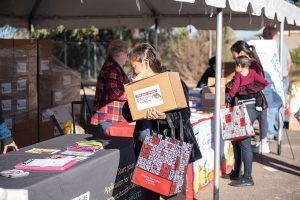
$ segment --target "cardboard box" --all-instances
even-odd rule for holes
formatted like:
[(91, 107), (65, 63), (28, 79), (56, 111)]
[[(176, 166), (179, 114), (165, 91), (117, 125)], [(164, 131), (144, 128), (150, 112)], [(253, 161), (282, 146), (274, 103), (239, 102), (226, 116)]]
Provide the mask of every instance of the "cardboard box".
[(46, 110), (43, 110), (39, 112), (39, 125), (38, 130), (39, 142), (44, 141), (49, 139), (54, 138), (54, 123), (49, 114)]
[(37, 73), (37, 45), (36, 40), (22, 39), (18, 40), (14, 40), (14, 66), (15, 72), (17, 76), (32, 75), (36, 75)]
[(230, 81), (231, 79), (232, 81), (232, 79), (235, 74), (235, 63), (233, 62), (225, 62), (223, 66), (224, 66), (224, 75), (225, 81), (226, 83)]
[(13, 77), (15, 74), (14, 66), (14, 62), (13, 57), (0, 57), (0, 79), (8, 79), (9, 77)]
[[(211, 76), (208, 80), (208, 86), (214, 86), (212, 87), (207, 87), (203, 88), (202, 93), (201, 100), (202, 106), (207, 107), (213, 107), (215, 103), (215, 78), (211, 78)], [(225, 86), (226, 80), (225, 78), (221, 78), (221, 85), (220, 102), (220, 106), (226, 105), (225, 104)]]
[(25, 95), (29, 96), (36, 95), (37, 91), (37, 83), (36, 76), (22, 76), (20, 77), (11, 77), (13, 78), (0, 79), (0, 97), (9, 96), (14, 96)]
[(15, 108), (13, 108), (16, 113), (25, 113), (29, 111), (36, 110), (37, 110), (38, 105), (37, 102), (37, 94), (35, 94), (31, 96), (23, 95), (21, 95), (14, 97), (13, 106)]
[(41, 75), (47, 74), (51, 73), (52, 67), (52, 45), (53, 45), (51, 40), (38, 40), (38, 47), (39, 69), (38, 67), (39, 72), (37, 72)]
[(72, 101), (79, 101), (80, 99), (80, 86), (78, 85), (79, 86), (74, 86), (66, 88), (58, 89), (53, 89), (52, 92), (52, 105), (55, 106), (67, 104), (71, 104)]
[(124, 86), (133, 120), (142, 119), (146, 117), (147, 110), (150, 108), (155, 108), (161, 112), (165, 112), (182, 108), (186, 108), (187, 104), (185, 96), (183, 90), (179, 75), (177, 72), (166, 72), (142, 80), (131, 83)]
[(13, 56), (13, 39), (0, 39), (0, 57), (3, 58), (12, 58)]
[(15, 141), (19, 148), (21, 148), (38, 142), (38, 119), (37, 112), (38, 111), (34, 110), (26, 113), (20, 114), (14, 116), (14, 122), (13, 129), (12, 133)]

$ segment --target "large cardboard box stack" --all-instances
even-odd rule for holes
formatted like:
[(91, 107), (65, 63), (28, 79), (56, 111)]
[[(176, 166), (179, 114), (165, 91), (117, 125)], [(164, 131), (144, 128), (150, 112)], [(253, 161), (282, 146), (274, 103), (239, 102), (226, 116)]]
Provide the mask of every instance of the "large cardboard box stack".
[(16, 95), (14, 95), (15, 114), (14, 121), (14, 128), (13, 132), (14, 138), (17, 144), (21, 147), (29, 145), (38, 142), (38, 135), (37, 112), (37, 50), (36, 40), (14, 40), (14, 67), (17, 79), (16, 87), (14, 90), (16, 90)]
[(1, 54), (0, 80), (1, 88), (1, 105), (4, 111), (4, 116), (11, 130), (15, 141), (19, 147), (23, 147), (38, 142), (37, 115), (37, 91), (36, 87), (37, 67), (37, 59), (36, 40), (1, 40), (0, 44)]
[(71, 69), (66, 66), (56, 58), (52, 57), (52, 42), (48, 40), (38, 40), (39, 63), (39, 68), (38, 66), (39, 74), (38, 78), (39, 86), (39, 137), (40, 141), (46, 140), (52, 138), (56, 136), (55, 131), (54, 124), (46, 110), (58, 106), (67, 104), (71, 105), (72, 101), (80, 101), (80, 90), (81, 78), (79, 73)]
[(54, 137), (54, 123), (51, 118), (47, 111), (51, 106), (51, 90), (47, 87), (50, 87), (51, 83), (52, 60), (52, 41), (48, 40), (38, 40), (38, 88), (39, 92), (38, 101), (39, 108), (38, 109), (39, 137), (39, 141), (43, 141)]
[(130, 110), (133, 120), (142, 119), (146, 117), (147, 110), (150, 108), (156, 108), (159, 112), (164, 112), (187, 107), (187, 102), (183, 90), (179, 75), (177, 72), (166, 72), (148, 78), (125, 85), (125, 90)]

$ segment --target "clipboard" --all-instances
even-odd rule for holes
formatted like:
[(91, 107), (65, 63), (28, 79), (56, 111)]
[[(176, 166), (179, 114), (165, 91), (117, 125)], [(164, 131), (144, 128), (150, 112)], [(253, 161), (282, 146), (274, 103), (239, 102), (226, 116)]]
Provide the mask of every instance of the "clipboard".
[(77, 163), (77, 161), (76, 160), (72, 160), (68, 162), (65, 165), (61, 166), (50, 166), (52, 165), (45, 166), (34, 166), (31, 165), (29, 166), (25, 164), (27, 163), (23, 162), (18, 164), (14, 166), (17, 169), (27, 170), (31, 170), (48, 171), (63, 171), (69, 168)]

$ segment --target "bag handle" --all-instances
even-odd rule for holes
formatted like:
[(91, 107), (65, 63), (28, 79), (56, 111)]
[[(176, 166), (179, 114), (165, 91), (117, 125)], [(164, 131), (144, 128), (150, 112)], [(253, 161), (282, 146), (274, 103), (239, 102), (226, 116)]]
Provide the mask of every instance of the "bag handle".
[[(179, 126), (180, 130), (180, 143), (183, 143), (184, 139), (183, 132), (183, 123), (182, 116), (180, 112), (178, 112), (180, 121), (180, 128)], [(175, 127), (172, 121), (171, 120), (167, 120), (168, 123), (171, 129), (171, 137), (174, 139), (176, 139), (175, 134)]]

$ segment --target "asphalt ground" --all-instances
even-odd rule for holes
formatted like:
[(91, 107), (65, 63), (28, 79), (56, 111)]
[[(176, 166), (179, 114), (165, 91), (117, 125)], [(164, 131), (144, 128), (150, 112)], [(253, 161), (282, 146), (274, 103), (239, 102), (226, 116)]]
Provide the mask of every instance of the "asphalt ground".
[[(246, 187), (235, 187), (228, 185), (231, 181), (227, 179), (220, 178), (219, 193), (219, 199), (222, 200), (300, 200), (300, 131), (289, 131), (283, 128), (283, 135), (281, 156), (277, 154), (277, 141), (269, 142), (271, 152), (263, 155), (254, 153), (253, 168), (253, 178), (255, 185)], [(198, 200), (210, 200), (214, 199), (214, 182), (200, 191), (194, 198)], [(289, 146), (288, 137), (290, 141), (290, 145)]]

